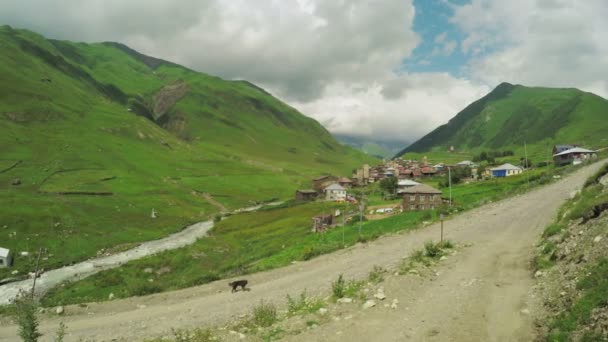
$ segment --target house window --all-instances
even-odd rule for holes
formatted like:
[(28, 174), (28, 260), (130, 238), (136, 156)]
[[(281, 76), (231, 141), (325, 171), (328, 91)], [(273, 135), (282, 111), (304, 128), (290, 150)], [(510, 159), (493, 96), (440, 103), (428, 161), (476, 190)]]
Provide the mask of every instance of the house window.
[(415, 205), (410, 205), (410, 210), (415, 210), (416, 209)]
[(415, 201), (416, 197), (415, 195), (410, 195), (410, 201)]

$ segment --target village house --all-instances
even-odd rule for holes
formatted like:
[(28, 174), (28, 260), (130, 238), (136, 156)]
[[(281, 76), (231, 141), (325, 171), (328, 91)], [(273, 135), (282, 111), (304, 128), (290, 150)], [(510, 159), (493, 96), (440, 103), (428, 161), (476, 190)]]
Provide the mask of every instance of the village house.
[(348, 189), (352, 188), (353, 184), (353, 181), (345, 177), (340, 177), (338, 180), (338, 184), (339, 184), (343, 187)]
[(362, 168), (359, 168), (354, 171), (352, 177), (356, 185), (361, 186), (367, 185), (368, 182), (370, 177), (370, 167), (368, 164), (364, 164)]
[(336, 183), (325, 188), (326, 200), (331, 200), (336, 201), (345, 200), (346, 198), (346, 189), (340, 185)]
[(463, 161), (462, 161), (456, 164), (457, 167), (474, 167), (476, 166), (474, 162), (467, 160)]
[(553, 155), (554, 162), (556, 166), (559, 166), (571, 164), (576, 165), (581, 163), (586, 160), (592, 159), (597, 157), (597, 152), (595, 151), (579, 147), (575, 147), (557, 153)]
[(402, 207), (404, 211), (428, 210), (438, 208), (442, 203), (441, 197), (442, 193), (441, 191), (425, 184), (419, 184), (405, 189), (400, 193), (403, 197)]
[(298, 201), (313, 201), (317, 198), (318, 194), (318, 192), (314, 190), (310, 189), (306, 189), (304, 190), (297, 190), (295, 194), (295, 199)]
[(435, 168), (431, 167), (424, 167), (420, 169), (421, 174), (425, 176), (434, 176), (437, 172)]
[(398, 180), (397, 191), (398, 194), (400, 194), (407, 189), (420, 184), (420, 183), (417, 182), (409, 179), (401, 179), (403, 180)]
[(504, 164), (490, 169), (492, 178), (493, 177), (507, 177), (520, 174), (523, 172), (523, 169), (521, 168), (508, 163)]
[(313, 227), (312, 231), (315, 232), (322, 232), (326, 230), (332, 226), (334, 222), (334, 216), (330, 214), (326, 215), (322, 215), (316, 216), (312, 218), (313, 223)]
[(0, 247), (0, 268), (6, 268), (11, 267), (12, 263), (12, 255), (10, 250), (5, 248)]
[(312, 183), (313, 187), (313, 189), (317, 191), (319, 194), (323, 193), (325, 188), (332, 184), (336, 183), (338, 179), (338, 177), (327, 175), (323, 176), (313, 179)]
[(554, 145), (552, 154), (554, 155), (580, 146), (576, 145), (563, 144), (561, 145)]

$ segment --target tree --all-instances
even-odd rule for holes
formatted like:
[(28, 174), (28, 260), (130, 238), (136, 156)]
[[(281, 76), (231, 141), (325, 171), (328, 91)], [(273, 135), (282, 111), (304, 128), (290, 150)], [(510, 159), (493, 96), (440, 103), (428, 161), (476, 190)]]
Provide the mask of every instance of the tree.
[(380, 182), (380, 188), (386, 193), (393, 195), (395, 194), (398, 187), (398, 181), (396, 177), (391, 176), (383, 179)]

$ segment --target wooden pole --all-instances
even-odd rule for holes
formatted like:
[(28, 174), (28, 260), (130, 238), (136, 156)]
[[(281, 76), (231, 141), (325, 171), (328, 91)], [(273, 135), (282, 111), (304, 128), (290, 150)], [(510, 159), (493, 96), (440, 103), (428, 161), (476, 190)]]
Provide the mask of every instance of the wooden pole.
[(41, 256), (42, 252), (42, 248), (40, 248), (39, 251), (37, 259), (33, 282), (31, 294), (32, 299), (34, 299), (35, 295), (35, 290), (36, 280), (38, 275), (39, 267), (39, 263)]

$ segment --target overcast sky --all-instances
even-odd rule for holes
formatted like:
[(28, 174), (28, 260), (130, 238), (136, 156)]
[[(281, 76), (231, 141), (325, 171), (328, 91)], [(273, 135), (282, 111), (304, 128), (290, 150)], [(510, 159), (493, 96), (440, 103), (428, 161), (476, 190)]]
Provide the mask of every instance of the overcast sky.
[(247, 79), (265, 88), (309, 116), (314, 117), (335, 133), (372, 136), (378, 139), (414, 140), (447, 121), (470, 102), (482, 96), (503, 81), (533, 86), (577, 87), (607, 97), (608, 90), (608, 0), (382, 0), (128, 0), (20, 0), (0, 3), (0, 23), (33, 30), (52, 38), (92, 42), (99, 41), (120, 41), (141, 52), (173, 61), (200, 71), (231, 79)]

